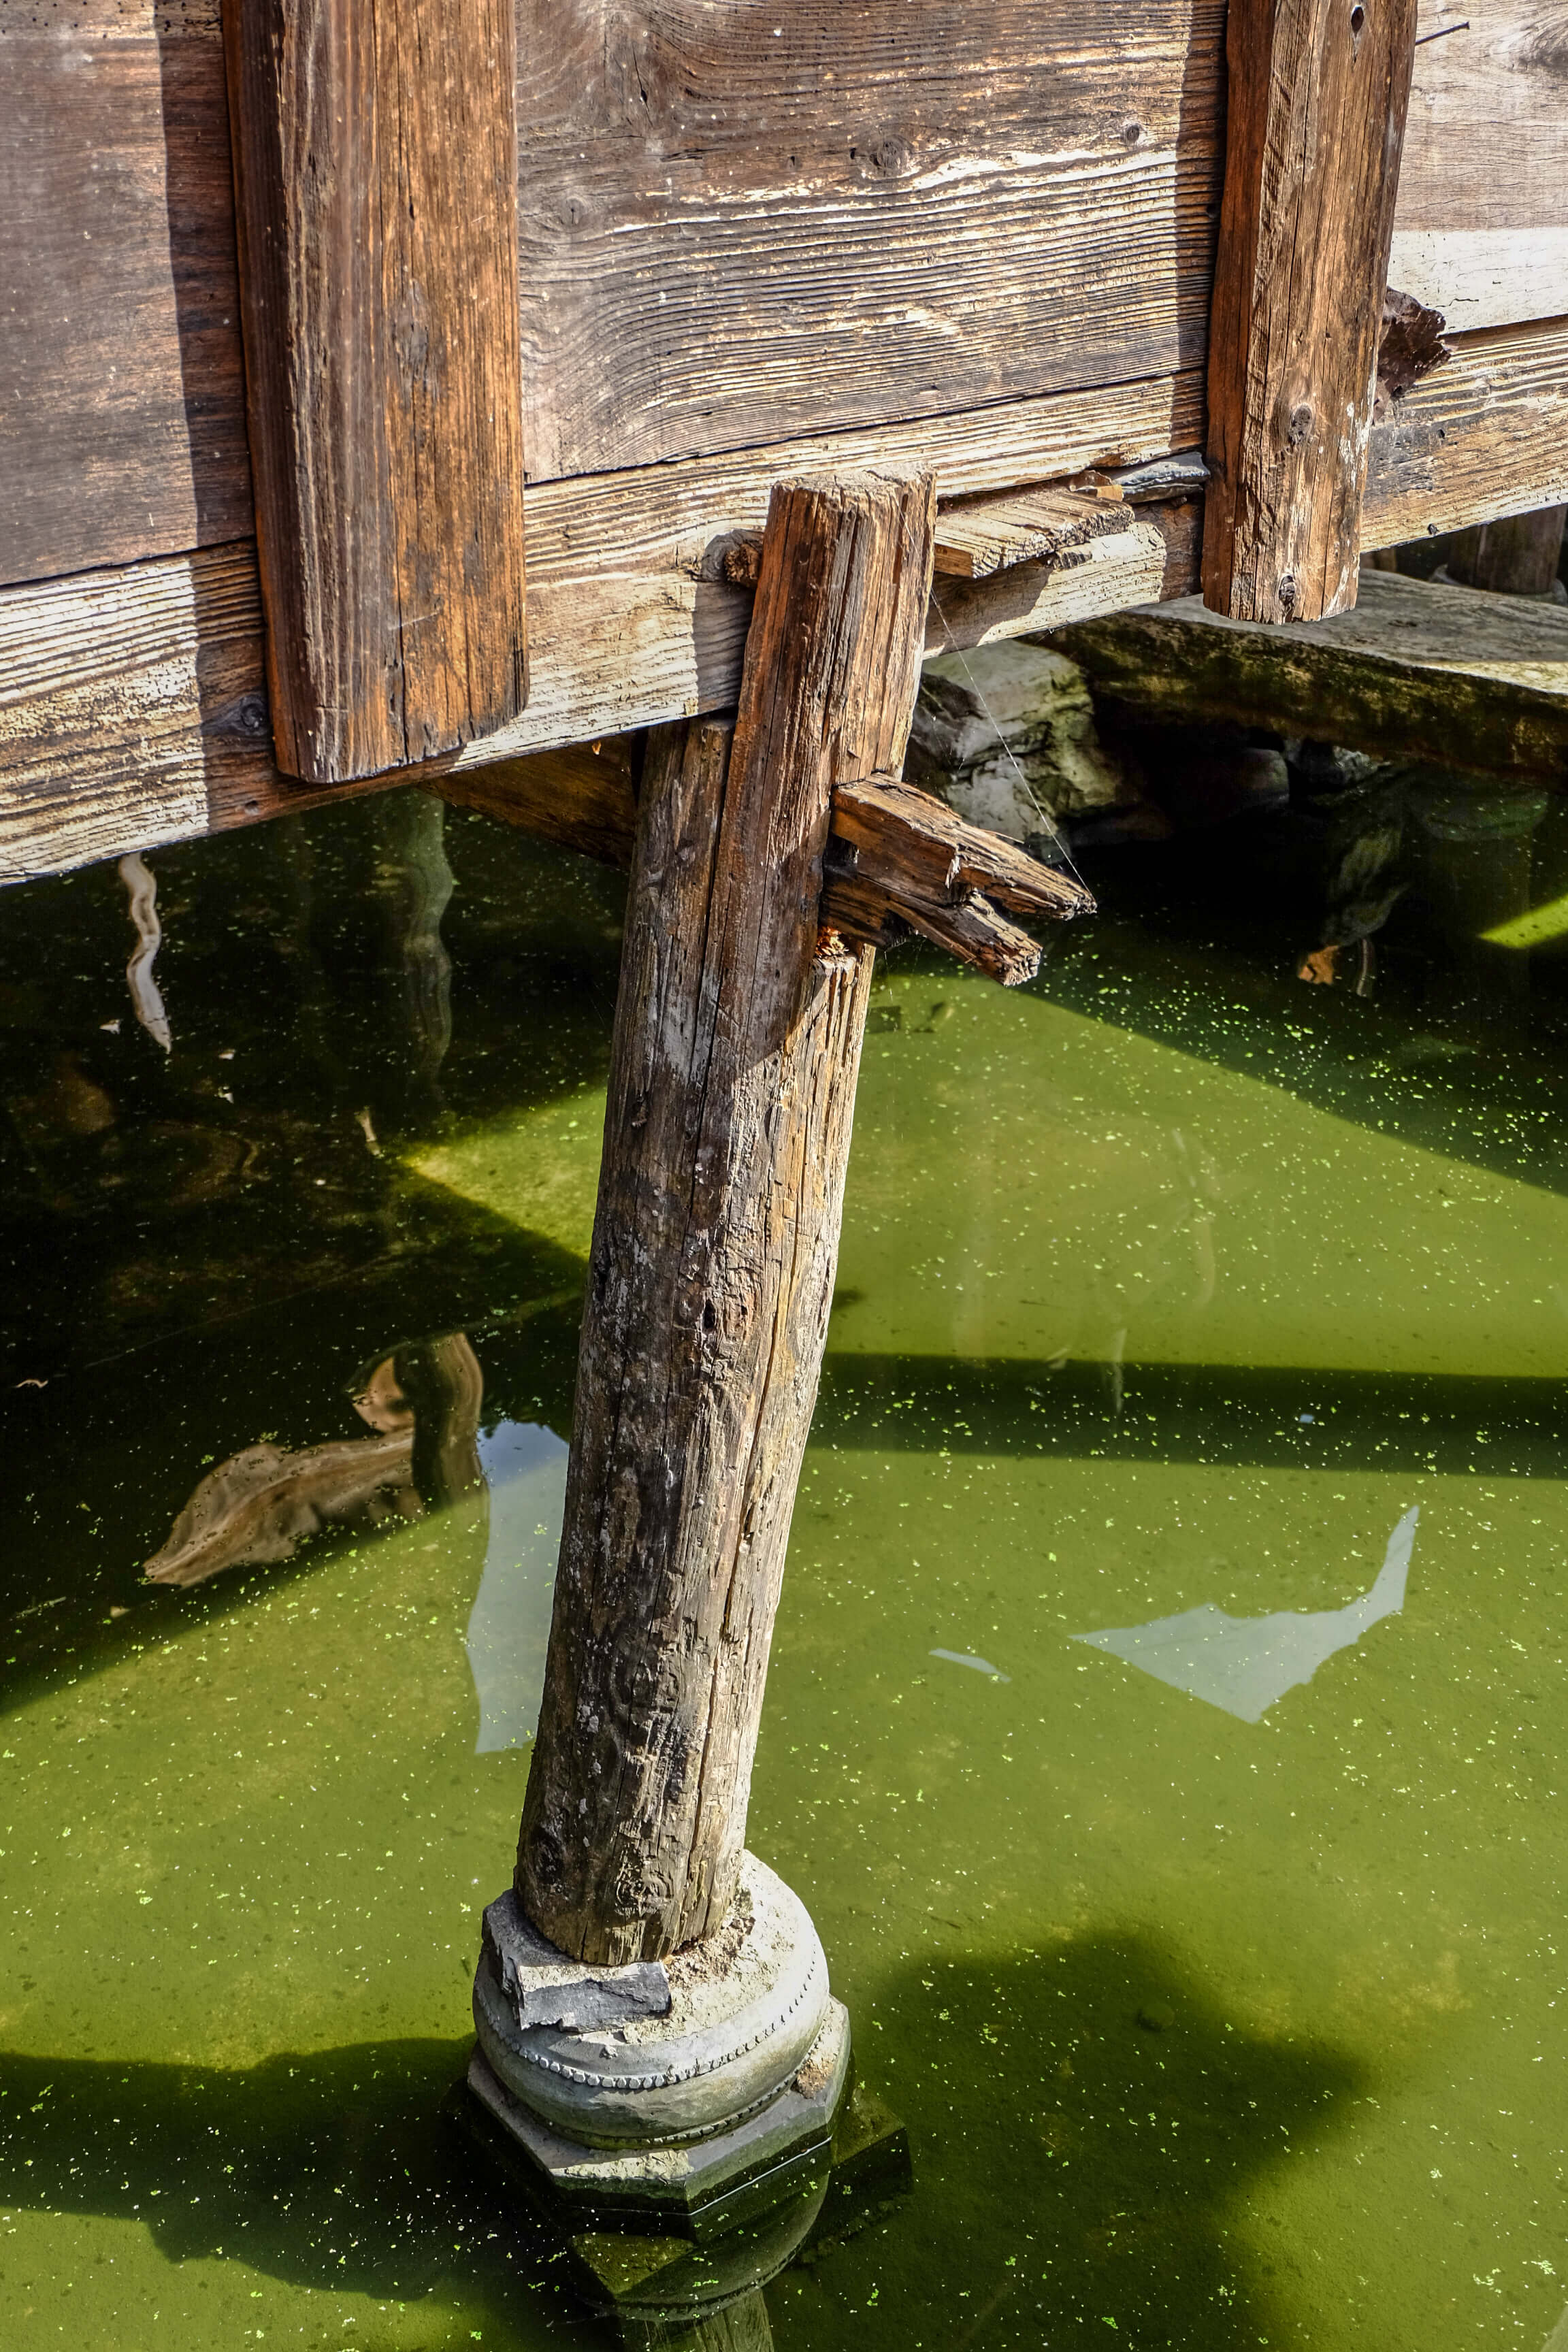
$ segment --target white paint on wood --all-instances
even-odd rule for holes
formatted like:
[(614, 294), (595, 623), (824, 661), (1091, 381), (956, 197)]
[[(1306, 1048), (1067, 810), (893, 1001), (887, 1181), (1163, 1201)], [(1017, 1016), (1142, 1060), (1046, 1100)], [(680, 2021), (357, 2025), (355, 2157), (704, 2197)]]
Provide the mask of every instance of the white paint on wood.
[(1442, 312), (1451, 333), (1568, 315), (1568, 221), (1526, 228), (1495, 229), (1395, 229), (1388, 274), (1390, 286)]

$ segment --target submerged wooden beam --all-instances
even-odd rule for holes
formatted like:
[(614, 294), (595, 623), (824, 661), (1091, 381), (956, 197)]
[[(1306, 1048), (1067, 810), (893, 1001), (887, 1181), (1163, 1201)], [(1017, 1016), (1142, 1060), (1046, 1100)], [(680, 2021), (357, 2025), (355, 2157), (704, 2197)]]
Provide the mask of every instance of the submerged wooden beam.
[(1202, 589), (1209, 608), (1243, 621), (1314, 621), (1354, 604), (1382, 312), (1414, 53), (1416, 0), (1229, 0), (1227, 155), (1209, 344), (1209, 465)]
[(796, 1478), (811, 1415), (834, 1281), (844, 1176), (873, 950), (819, 940), (818, 906), (834, 785), (898, 767), (913, 710), (931, 568), (932, 481), (860, 475), (780, 485), (773, 503), (736, 724), (684, 723), (654, 737), (642, 782), (545, 1692), (521, 1832), (515, 1893), (527, 1916), (563, 1951), (599, 1963), (658, 1958), (721, 1926), (741, 1866), (752, 1755)]
[(1568, 782), (1568, 608), (1368, 570), (1354, 610), (1284, 632), (1214, 615), (1196, 598), (1068, 629), (1057, 642), (1088, 671), (1096, 697), (1112, 699), (1132, 716), (1178, 723), (1228, 722), (1333, 740), (1396, 761), (1426, 761), (1481, 774)]
[(284, 772), (320, 783), (366, 776), (449, 751), (515, 719), (525, 699), (525, 630), (514, 102), (515, 35), (511, 0), (382, 0), (371, 10), (333, 0), (225, 0), (248, 411), (274, 744)]

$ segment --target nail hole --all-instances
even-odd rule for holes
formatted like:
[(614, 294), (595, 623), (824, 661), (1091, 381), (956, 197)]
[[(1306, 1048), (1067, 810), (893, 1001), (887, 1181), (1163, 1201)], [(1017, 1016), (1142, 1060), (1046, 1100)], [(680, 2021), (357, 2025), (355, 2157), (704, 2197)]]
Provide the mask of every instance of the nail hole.
[(1365, 7), (1358, 3), (1352, 7), (1350, 18), (1351, 28), (1353, 36), (1358, 39), (1364, 27), (1366, 17)]

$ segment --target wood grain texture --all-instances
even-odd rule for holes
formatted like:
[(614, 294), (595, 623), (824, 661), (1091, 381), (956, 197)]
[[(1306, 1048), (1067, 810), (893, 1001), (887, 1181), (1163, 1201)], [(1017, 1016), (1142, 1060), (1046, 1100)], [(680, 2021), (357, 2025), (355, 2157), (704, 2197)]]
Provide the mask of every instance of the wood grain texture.
[[(319, 798), (279, 775), (268, 742), (259, 607), (252, 550), (241, 545), (0, 592), (0, 877), (17, 879), (268, 816)], [(716, 461), (544, 488), (531, 498), (531, 694), (527, 712), (495, 739), (429, 765), (423, 775), (464, 777), (528, 755), (735, 704), (752, 599), (716, 578), (718, 551), (765, 508), (766, 479), (799, 464), (884, 462), (904, 441), (893, 427)], [(1373, 433), (1363, 538), (1373, 548), (1568, 499), (1568, 323), (1456, 339), (1454, 361), (1412, 389)], [(1125, 530), (1094, 544), (1080, 566), (1021, 566), (983, 581), (936, 583), (927, 651), (975, 645), (1190, 592), (1198, 582), (1194, 506), (1132, 508)], [(925, 442), (944, 489), (974, 490), (1189, 443), (1201, 420), (1200, 388), (1190, 375), (1079, 401), (1064, 395), (942, 422)], [(623, 568), (605, 573), (589, 554), (603, 529), (624, 549)]]
[(1225, 193), (1211, 314), (1208, 465), (1202, 591), (1211, 608), (1240, 619), (1274, 622), (1314, 619), (1354, 604), (1379, 334), (1414, 48), (1416, 0), (1230, 0), (1226, 42), (1228, 123)]
[[(1096, 379), (1124, 334), (1118, 379), (1202, 366), (1217, 131), (1218, 5), (1141, 13), (1131, 27), (1082, 0), (1049, 6), (906, 12), (854, 16), (852, 58), (839, 58), (845, 12), (653, 11), (643, 34), (622, 9), (530, 0), (519, 58), (519, 111), (529, 133), (521, 188), (533, 476), (546, 478), (619, 446), (629, 389), (603, 382), (602, 352), (628, 322), (654, 411), (677, 382), (686, 387), (675, 425), (633, 416), (626, 431), (716, 450), (826, 431), (848, 416), (911, 426), (910, 456), (941, 416)], [(251, 530), (218, 0), (14, 0), (0, 11), (0, 189), (7, 231), (0, 260), (0, 583), (41, 578), (218, 544)], [(1417, 50), (1392, 277), (1468, 331), (1568, 311), (1568, 39), (1561, 0), (1422, 0), (1422, 30), (1468, 19), (1471, 29)], [(719, 222), (730, 307), (700, 317), (700, 372), (658, 295), (700, 293), (708, 220)], [(759, 192), (778, 166), (794, 278), (781, 281)], [(731, 86), (682, 95), (690, 21)], [(1073, 306), (1093, 302), (1092, 365), (1078, 375)], [(997, 488), (1065, 470), (1047, 464), (992, 476)], [(877, 383), (889, 343), (900, 355), (890, 395)], [(572, 61), (601, 42), (579, 89)], [(620, 28), (614, 72), (602, 37)]]
[(1146, 0), (1135, 10), (1107, 11), (1097, 0), (902, 0), (896, 8), (812, 0), (521, 0), (519, 101), (524, 346), (531, 470), (538, 478), (613, 469), (817, 430), (926, 416), (1070, 384), (1084, 386), (1202, 362), (1217, 177), (1220, 0)]
[(660, 1956), (717, 1927), (731, 1904), (743, 1843), (751, 1769), (798, 1467), (811, 1416), (831, 1300), (844, 1177), (873, 951), (819, 947), (818, 909), (834, 783), (900, 764), (917, 685), (934, 517), (932, 480), (858, 475), (774, 490), (734, 733), (713, 722), (668, 730), (649, 746), (628, 904), (562, 1548), (541, 1717), (521, 1830), (516, 1889), (529, 1917), (562, 1949), (603, 1963)]
[(1043, 486), (994, 498), (948, 502), (939, 511), (934, 567), (938, 573), (963, 579), (980, 578), (1026, 562), (1053, 562), (1069, 549), (1080, 548), (1118, 530), (1121, 521), (1116, 502)]
[(1399, 234), (1515, 231), (1568, 224), (1568, 16), (1561, 0), (1421, 0), (1416, 31), (1423, 36), (1447, 30), (1445, 37), (1423, 41), (1415, 50), (1396, 224)]
[(1162, 609), (1072, 627), (1058, 642), (1088, 669), (1095, 692), (1139, 711), (1184, 723), (1220, 720), (1309, 735), (1321, 732), (1324, 712), (1331, 712), (1335, 740), (1388, 759), (1424, 760), (1476, 772), (1568, 782), (1568, 610), (1516, 597), (1493, 596), (1382, 571), (1367, 572), (1355, 609), (1285, 632), (1227, 620), (1189, 597)]
[(1019, 985), (1036, 976), (1041, 957), (1037, 942), (996, 910), (1049, 920), (1068, 920), (1094, 911), (1093, 897), (1080, 882), (1034, 859), (1017, 844), (966, 822), (942, 800), (895, 776), (838, 783), (833, 794), (832, 833), (822, 906), (823, 919), (849, 939), (884, 945), (906, 925), (1005, 986)]
[(167, 0), (160, 7), (10, 0), (0, 10), (0, 582), (40, 578), (247, 537), (253, 528), (239, 334), (226, 110), (215, 0)]
[(508, 0), (227, 0), (225, 9), (251, 441), (275, 752), (285, 772), (325, 783), (425, 760), (490, 733), (525, 701), (522, 468), (515, 226), (514, 18)]

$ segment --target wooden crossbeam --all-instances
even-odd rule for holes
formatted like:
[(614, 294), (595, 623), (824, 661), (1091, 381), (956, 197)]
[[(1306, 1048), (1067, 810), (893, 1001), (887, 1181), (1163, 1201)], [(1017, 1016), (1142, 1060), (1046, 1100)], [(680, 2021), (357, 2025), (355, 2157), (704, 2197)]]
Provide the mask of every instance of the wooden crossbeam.
[(514, 103), (515, 36), (511, 0), (380, 0), (373, 10), (341, 0), (225, 0), (250, 442), (276, 757), (285, 773), (321, 783), (361, 777), (447, 753), (516, 718), (525, 700), (525, 631)]

